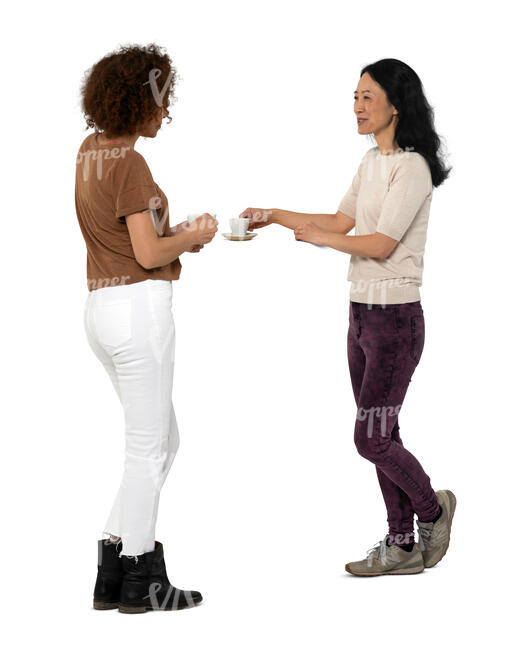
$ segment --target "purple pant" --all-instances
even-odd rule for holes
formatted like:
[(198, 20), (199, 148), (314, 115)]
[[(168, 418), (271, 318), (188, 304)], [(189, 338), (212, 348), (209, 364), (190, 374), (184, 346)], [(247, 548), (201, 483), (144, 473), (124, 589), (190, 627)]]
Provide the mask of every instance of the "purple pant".
[(420, 301), (400, 304), (369, 304), (350, 301), (348, 340), (348, 359), (352, 385), (357, 406), (354, 440), (359, 454), (375, 464), (378, 478), (387, 510), (390, 542), (403, 544), (414, 541), (414, 512), (421, 521), (431, 521), (439, 513), (439, 505), (429, 478), (416, 458), (404, 447), (399, 434), (398, 415), (414, 371), (420, 359), (424, 345), (425, 329), (423, 309)]

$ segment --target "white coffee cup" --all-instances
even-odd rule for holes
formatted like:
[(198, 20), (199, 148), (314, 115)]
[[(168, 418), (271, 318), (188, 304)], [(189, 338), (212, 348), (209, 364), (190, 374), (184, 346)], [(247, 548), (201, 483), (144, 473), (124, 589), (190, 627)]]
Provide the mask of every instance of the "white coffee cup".
[(244, 236), (247, 232), (249, 224), (249, 218), (233, 218), (229, 220), (231, 231), (232, 236)]

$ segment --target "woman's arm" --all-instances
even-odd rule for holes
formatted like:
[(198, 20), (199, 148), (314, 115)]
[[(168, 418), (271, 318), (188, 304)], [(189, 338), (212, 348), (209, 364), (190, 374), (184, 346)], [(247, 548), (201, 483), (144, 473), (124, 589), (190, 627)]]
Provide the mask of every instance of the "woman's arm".
[(307, 222), (295, 228), (295, 236), (297, 240), (306, 241), (321, 246), (327, 246), (346, 253), (362, 257), (367, 257), (383, 259), (389, 256), (399, 241), (381, 233), (377, 232), (373, 234), (354, 236), (350, 236), (336, 232), (328, 232), (318, 227), (318, 225), (312, 222)]
[(179, 223), (173, 226), (169, 226), (169, 229), (168, 236), (172, 236), (181, 232), (188, 228), (189, 223), (188, 219), (184, 221)]
[[(190, 222), (187, 220), (179, 223), (169, 228), (168, 232), (166, 236), (172, 237), (173, 236), (184, 231), (184, 230), (188, 228)], [(205, 246), (202, 244), (195, 244), (190, 248), (188, 248), (186, 252), (195, 253), (199, 252)]]
[(301, 213), (278, 209), (274, 209), (272, 213), (273, 222), (293, 230), (297, 227), (308, 221), (315, 222), (322, 230), (338, 233), (347, 233), (355, 226), (355, 220), (339, 211), (333, 214), (313, 214)]
[(208, 243), (212, 240), (217, 230), (217, 221), (207, 214), (202, 215), (194, 221), (185, 225), (171, 236), (158, 236), (151, 212), (146, 211), (139, 213), (131, 214), (126, 217), (126, 223), (128, 228), (135, 257), (139, 264), (147, 269), (164, 266), (176, 259), (183, 253), (190, 250), (194, 247)]
[(277, 209), (248, 208), (238, 216), (242, 218), (250, 218), (249, 230), (253, 230), (274, 223), (293, 230), (308, 221), (316, 222), (319, 227), (328, 231), (342, 233), (347, 233), (355, 226), (355, 220), (340, 211), (334, 214), (309, 214)]

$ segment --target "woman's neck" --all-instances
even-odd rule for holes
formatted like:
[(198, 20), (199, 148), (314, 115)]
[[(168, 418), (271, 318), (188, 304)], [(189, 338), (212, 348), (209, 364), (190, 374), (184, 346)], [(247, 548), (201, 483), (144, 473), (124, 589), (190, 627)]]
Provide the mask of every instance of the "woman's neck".
[(98, 133), (96, 137), (99, 144), (122, 144), (128, 146), (133, 147), (137, 140), (140, 134), (130, 135), (110, 136), (102, 132), (103, 133)]

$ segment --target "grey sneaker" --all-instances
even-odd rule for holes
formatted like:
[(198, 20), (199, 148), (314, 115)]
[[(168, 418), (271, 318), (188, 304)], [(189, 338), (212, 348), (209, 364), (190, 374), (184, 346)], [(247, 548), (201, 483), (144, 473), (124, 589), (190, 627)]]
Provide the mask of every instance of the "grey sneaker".
[(395, 545), (387, 546), (387, 540), (389, 536), (388, 533), (384, 539), (377, 543), (373, 548), (368, 551), (366, 559), (348, 563), (345, 567), (346, 571), (354, 575), (363, 576), (376, 576), (390, 574), (413, 574), (422, 572), (425, 568), (421, 551), (419, 547), (418, 543), (414, 543), (412, 551), (408, 552)]
[(444, 556), (448, 548), (450, 539), (451, 527), (456, 505), (456, 496), (449, 490), (440, 490), (436, 492), (437, 499), (442, 508), (442, 513), (438, 520), (434, 523), (430, 522), (421, 522), (418, 518), (416, 521), (419, 531), (419, 537), (418, 542), (421, 548), (424, 561), (424, 567), (429, 568), (435, 566)]

